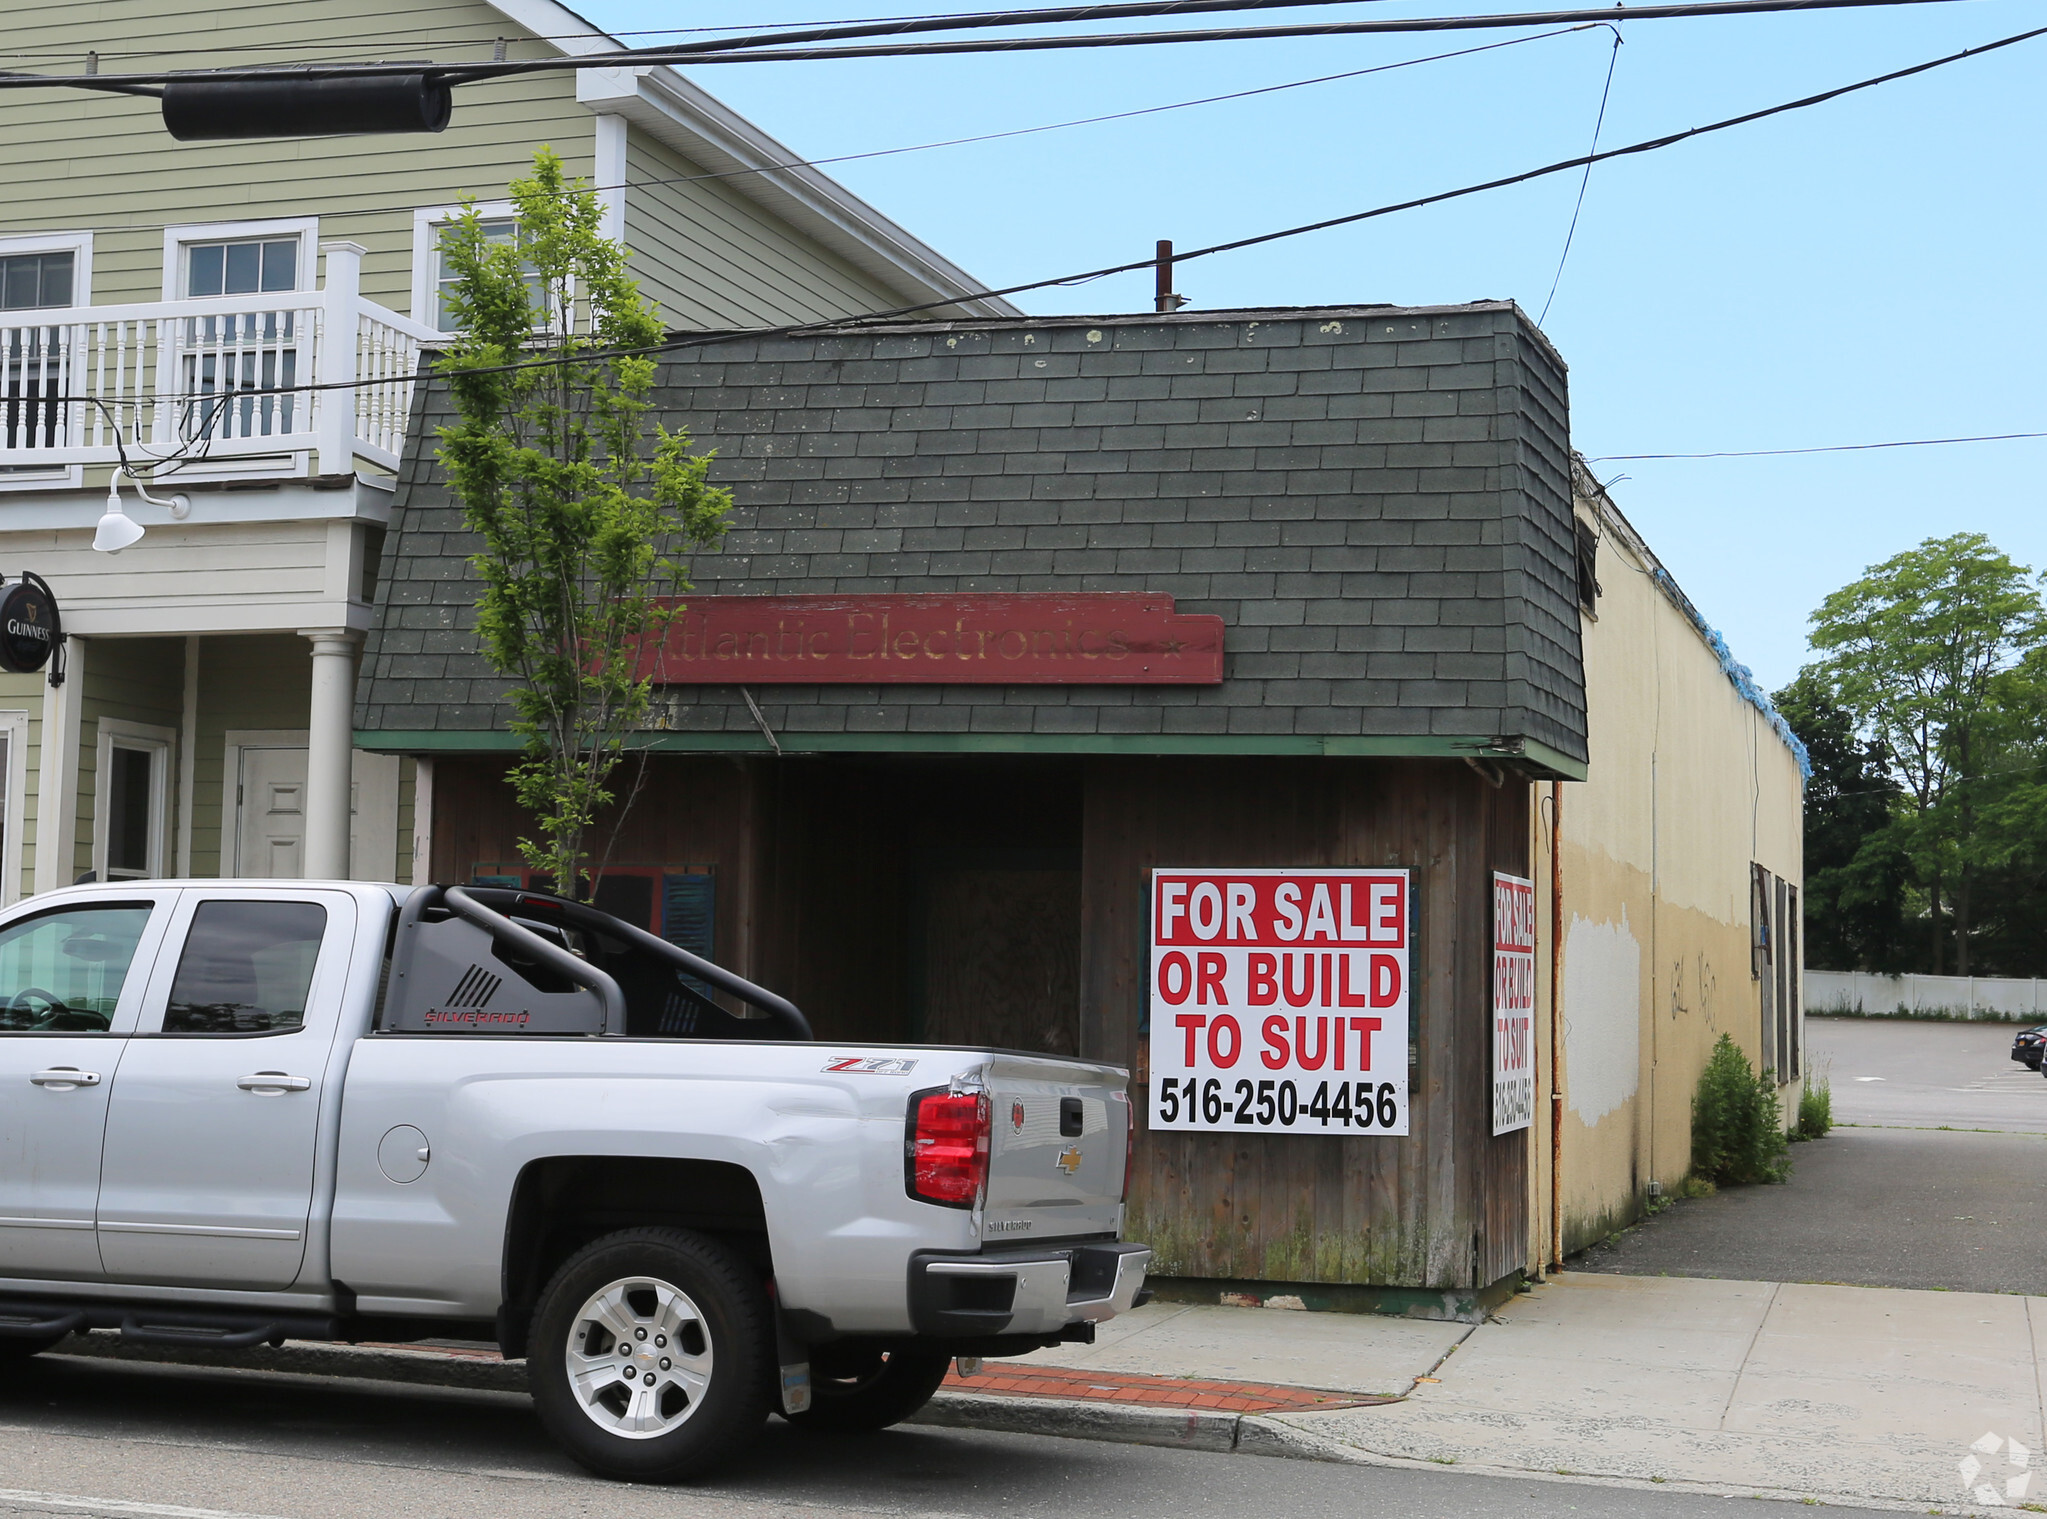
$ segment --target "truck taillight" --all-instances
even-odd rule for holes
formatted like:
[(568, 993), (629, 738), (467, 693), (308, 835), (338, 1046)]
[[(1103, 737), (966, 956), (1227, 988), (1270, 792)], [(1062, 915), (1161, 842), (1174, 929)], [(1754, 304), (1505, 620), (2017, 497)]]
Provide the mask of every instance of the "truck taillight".
[(906, 1163), (908, 1191), (914, 1198), (946, 1206), (972, 1209), (980, 1200), (988, 1175), (991, 1124), (989, 1100), (984, 1093), (955, 1093), (940, 1088), (912, 1096)]

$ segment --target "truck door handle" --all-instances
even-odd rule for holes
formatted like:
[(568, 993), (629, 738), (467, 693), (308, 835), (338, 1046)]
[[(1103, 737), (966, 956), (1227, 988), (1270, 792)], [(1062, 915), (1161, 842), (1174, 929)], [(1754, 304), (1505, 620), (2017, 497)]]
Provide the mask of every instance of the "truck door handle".
[(29, 1078), (33, 1084), (49, 1088), (65, 1090), (99, 1085), (101, 1074), (67, 1067), (50, 1069), (34, 1072)]
[(261, 1072), (238, 1079), (237, 1086), (242, 1090), (265, 1096), (277, 1096), (289, 1092), (305, 1091), (310, 1089), (312, 1082), (310, 1078), (290, 1075), (278, 1072)]

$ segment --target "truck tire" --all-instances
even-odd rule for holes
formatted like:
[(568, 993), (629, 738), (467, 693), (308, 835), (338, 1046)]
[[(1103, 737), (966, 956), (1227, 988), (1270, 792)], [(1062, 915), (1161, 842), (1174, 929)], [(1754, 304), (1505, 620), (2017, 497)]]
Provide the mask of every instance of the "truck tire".
[(529, 1374), (533, 1402), (544, 1427), (574, 1458), (597, 1475), (629, 1481), (670, 1482), (694, 1475), (738, 1453), (764, 1424), (775, 1387), (775, 1340), (769, 1299), (756, 1273), (721, 1243), (700, 1234), (673, 1228), (642, 1228), (610, 1234), (582, 1248), (563, 1264), (540, 1296), (530, 1337)]
[(905, 1348), (848, 1350), (828, 1345), (813, 1349), (811, 1367), (811, 1405), (805, 1412), (787, 1417), (795, 1428), (825, 1432), (871, 1432), (899, 1423), (921, 1409), (939, 1388), (951, 1366), (952, 1357), (940, 1352)]

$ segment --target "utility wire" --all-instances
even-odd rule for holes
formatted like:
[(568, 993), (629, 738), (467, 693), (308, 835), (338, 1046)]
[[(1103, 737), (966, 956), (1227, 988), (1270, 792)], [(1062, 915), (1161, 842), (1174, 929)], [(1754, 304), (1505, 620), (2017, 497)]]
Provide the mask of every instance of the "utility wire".
[[(1536, 326), (1541, 327), (1555, 298), (1574, 239), (1588, 187), (1592, 164), (1588, 162), (1584, 169), (1566, 236), (1552, 284), (1537, 319)], [(1623, 38), (1618, 26), (1611, 26), (1613, 43), (1589, 150), (1597, 151), (1614, 75)]]
[[(921, 56), (1150, 45), (1292, 37), (1411, 33), (1560, 25), (1613, 20), (1616, 7), (1604, 8), (1134, 33), (1062, 35), (844, 47), (790, 48), (788, 35), (539, 59), (470, 64), (424, 62), (316, 63), (211, 70), (82, 75), (0, 73), (0, 89), (59, 87), (131, 91), (202, 77), (209, 82), (274, 81), (284, 72), (303, 79), (392, 77), (427, 74), (460, 84), (515, 75), (610, 67)], [(1958, 0), (1683, 0), (1627, 9), (1630, 21), (1962, 2)], [(1092, 19), (1104, 16), (1161, 15), (1185, 9), (1258, 9), (1355, 2), (1351, 0), (1146, 0), (1136, 4), (1037, 12), (1037, 19)], [(843, 36), (939, 29), (939, 24), (907, 23), (894, 27), (817, 29)], [(1020, 23), (1002, 19), (944, 24), (1002, 26)]]
[(2047, 438), (2046, 431), (1904, 440), (1891, 440), (1853, 444), (1787, 448), (1679, 453), (1650, 453), (1623, 455), (1598, 456), (1586, 462), (1650, 461), (1766, 457), (1896, 449)]
[[(1832, 89), (1652, 139), (1565, 160), (1509, 176), (1174, 254), (1175, 264), (1356, 223), (1503, 188), (1610, 159), (1647, 153), (1710, 134), (1807, 108), (2046, 36), (2047, 27), (2039, 27)], [(1155, 256), (989, 290), (973, 291), (851, 317), (835, 317), (763, 328), (694, 333), (638, 348), (595, 350), (573, 356), (526, 359), (447, 372), (477, 375), (671, 353), (746, 337), (761, 338), (864, 329), (975, 300), (1088, 283), (1112, 275), (1156, 268)], [(241, 389), (240, 396), (278, 395), (361, 389), (388, 383), (385, 378)], [(90, 398), (56, 397), (61, 402)]]
[[(627, 180), (615, 185), (584, 186), (559, 192), (563, 195), (631, 189), (646, 189), (717, 181), (812, 168), (1027, 136), (1248, 98), (1458, 58), (1590, 30), (1600, 23), (1588, 23), (1366, 68), (1108, 114), (918, 144), (696, 174)], [(350, 205), (314, 208), (304, 213), (329, 218), (417, 208), (416, 198), (395, 202), (358, 202)], [(113, 225), (89, 224), (87, 230), (99, 232), (160, 230), (161, 222)], [(67, 230), (79, 227), (74, 219), (61, 223)], [(10, 224), (14, 231), (24, 230), (24, 224)]]

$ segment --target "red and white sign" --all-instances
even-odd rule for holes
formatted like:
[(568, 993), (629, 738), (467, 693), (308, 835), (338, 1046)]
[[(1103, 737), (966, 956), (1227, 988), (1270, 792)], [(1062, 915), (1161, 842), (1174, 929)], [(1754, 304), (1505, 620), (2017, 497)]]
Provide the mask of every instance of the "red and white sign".
[(1404, 1134), (1408, 1133), (1409, 953), (1412, 929), (1408, 871), (1400, 870), (1161, 870), (1153, 871), (1149, 1016), (1150, 1126), (1156, 1129), (1311, 1134)]
[(1178, 613), (1170, 596), (1148, 593), (901, 594), (897, 595), (690, 596), (664, 630), (662, 641), (642, 646), (637, 673), (660, 684), (858, 683), (865, 684), (1215, 684), (1223, 681), (1223, 621), (1218, 615)]
[(1530, 1127), (1534, 1101), (1534, 1065), (1535, 901), (1532, 881), (1495, 872), (1493, 879), (1492, 1133), (1498, 1135)]

